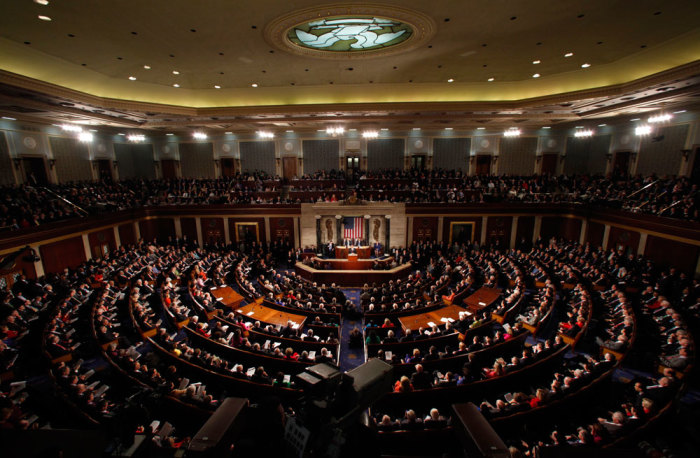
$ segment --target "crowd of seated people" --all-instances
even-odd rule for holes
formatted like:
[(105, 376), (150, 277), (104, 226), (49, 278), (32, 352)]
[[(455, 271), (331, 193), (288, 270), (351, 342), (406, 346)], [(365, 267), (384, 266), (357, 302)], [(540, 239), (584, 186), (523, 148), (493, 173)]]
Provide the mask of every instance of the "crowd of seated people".
[[(468, 176), (453, 170), (405, 170), (392, 169), (360, 173), (356, 195), (369, 201), (424, 202), (555, 202), (584, 203), (601, 206), (611, 206), (625, 210), (693, 221), (700, 220), (700, 205), (698, 201), (698, 187), (685, 177), (638, 176), (622, 178), (583, 175), (539, 176)], [(280, 197), (281, 180), (259, 171), (214, 179), (189, 179), (135, 180), (63, 183), (43, 186), (21, 185), (0, 187), (4, 199), (0, 203), (0, 229), (21, 230), (51, 222), (80, 217), (106, 210), (114, 210), (147, 206), (194, 204), (273, 204), (344, 200), (345, 194), (342, 173), (320, 171), (292, 181), (293, 189), (287, 198)]]
[(437, 408), (431, 408), (424, 417), (417, 415), (413, 409), (407, 409), (404, 414), (403, 418), (392, 419), (390, 415), (384, 414), (373, 417), (374, 424), (378, 431), (382, 432), (405, 431), (413, 431), (437, 429), (445, 428), (451, 425), (451, 417), (444, 417)]

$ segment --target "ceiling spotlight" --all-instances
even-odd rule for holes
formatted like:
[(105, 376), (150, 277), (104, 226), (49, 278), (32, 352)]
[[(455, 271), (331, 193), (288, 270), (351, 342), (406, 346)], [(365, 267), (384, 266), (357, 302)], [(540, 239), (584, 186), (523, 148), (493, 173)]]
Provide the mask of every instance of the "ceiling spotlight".
[(45, 6), (49, 4), (49, 0), (34, 0), (35, 3)]
[(257, 83), (253, 83), (252, 82), (251, 87), (256, 88), (258, 87), (258, 84)]
[(175, 75), (179, 75), (180, 73), (181, 72), (175, 70), (171, 72)]
[(564, 53), (564, 57), (571, 57), (575, 54), (573, 52), (569, 52), (565, 54)]
[(353, 128), (347, 130), (350, 132), (354, 132), (358, 130), (354, 128)]
[(132, 81), (135, 81), (137, 78), (134, 76), (129, 76), (128, 79)]
[(91, 142), (93, 139), (93, 134), (90, 132), (80, 132), (78, 135), (78, 140), (82, 142)]
[(541, 61), (539, 60), (535, 60), (531, 63), (536, 65), (541, 63)]
[(16, 118), (4, 116), (2, 116), (2, 119), (7, 120), (13, 121), (17, 119)]
[(685, 110), (678, 110), (680, 111), (675, 111), (674, 114), (679, 114), (684, 113), (687, 111)]
[(62, 130), (69, 132), (82, 132), (82, 127), (77, 125), (71, 124), (63, 124), (60, 126)]
[(152, 67), (148, 65), (144, 65), (143, 68), (147, 70), (150, 70), (151, 68)]
[(591, 66), (591, 64), (587, 63), (585, 63), (581, 65), (581, 68), (587, 68)]
[(520, 129), (514, 128), (510, 128), (503, 133), (504, 137), (516, 137), (520, 136), (521, 132)]
[(365, 131), (362, 133), (362, 137), (368, 139), (373, 139), (378, 137), (379, 135), (380, 134), (376, 131)]
[(592, 129), (588, 129), (586, 130), (578, 130), (574, 133), (574, 137), (579, 138), (581, 138), (592, 137), (594, 133)]
[(646, 135), (650, 134), (652, 129), (651, 126), (645, 125), (641, 126), (637, 126), (635, 130), (635, 134), (639, 136)]
[(200, 132), (194, 132), (192, 137), (198, 140), (204, 140), (208, 138), (208, 136), (206, 133)]
[(382, 128), (379, 130), (383, 131), (387, 131), (390, 129), (386, 128)]
[(445, 130), (447, 131), (451, 131), (454, 129), (451, 127), (446, 127)]
[(487, 128), (483, 127), (478, 127), (477, 130), (484, 130)]
[(118, 133), (117, 135), (121, 136), (125, 136), (125, 134), (123, 133)]
[(174, 136), (174, 133), (166, 133), (166, 136)]
[(257, 134), (260, 138), (263, 138), (270, 139), (274, 138), (274, 133), (265, 131), (258, 131)]
[(548, 126), (543, 126), (542, 129), (549, 129), (552, 127)]
[(453, 80), (455, 79), (451, 78), (446, 81), (449, 83), (451, 83), (455, 81)]
[(145, 135), (141, 134), (130, 134), (126, 137), (128, 141), (137, 143), (145, 141)]
[(47, 21), (47, 22), (52, 20), (49, 16), (41, 15), (39, 15), (38, 18), (39, 19), (43, 21)]
[(172, 85), (174, 86), (172, 87), (178, 88), (181, 86), (177, 83), (176, 83)]
[(608, 125), (604, 123), (603, 124), (599, 124), (598, 127), (604, 127)]
[(640, 118), (634, 118), (630, 119), (630, 122), (635, 122), (640, 120)]
[(233, 133), (229, 131), (230, 132), (225, 132), (226, 135), (232, 135)]
[(411, 130), (415, 131), (419, 131), (422, 129), (419, 127), (415, 127)]
[(531, 76), (534, 78), (539, 78), (541, 75), (538, 73), (536, 73)]
[(216, 89), (220, 89), (222, 87), (219, 85), (214, 85), (215, 90)]
[(496, 79), (493, 77), (489, 77), (487, 81), (490, 82), (492, 82)]
[(649, 123), (656, 123), (668, 121), (672, 118), (672, 115), (668, 114), (661, 114), (663, 115), (658, 115), (649, 117), (648, 120)]
[(340, 126), (338, 127), (329, 127), (325, 129), (325, 132), (329, 135), (334, 136), (341, 135), (345, 132), (345, 128)]
[(287, 130), (284, 132), (288, 133), (292, 133), (295, 131), (291, 130)]

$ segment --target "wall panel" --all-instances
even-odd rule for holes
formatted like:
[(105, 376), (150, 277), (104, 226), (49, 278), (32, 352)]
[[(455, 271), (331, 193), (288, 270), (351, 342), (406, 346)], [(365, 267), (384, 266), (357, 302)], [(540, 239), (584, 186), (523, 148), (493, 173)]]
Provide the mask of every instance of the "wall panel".
[(656, 174), (657, 176), (672, 175), (676, 175), (679, 173), (682, 156), (681, 151), (684, 148), (689, 126), (686, 124), (677, 125), (662, 127), (657, 129), (650, 135), (643, 137), (641, 142), (636, 173), (644, 175)]
[(5, 132), (0, 131), (0, 186), (7, 185), (11, 185), (15, 184), (15, 178), (13, 172), (14, 165), (11, 158)]
[(471, 144), (471, 138), (433, 138), (433, 169), (460, 170), (466, 173), (469, 168), (469, 159)]
[(413, 220), (412, 236), (414, 241), (426, 240), (428, 241), (437, 240), (438, 217), (414, 217)]
[(367, 170), (392, 169), (396, 168), (403, 169), (404, 165), (404, 139), (378, 139), (367, 141)]
[(564, 167), (564, 173), (569, 174), (604, 174), (607, 163), (607, 155), (609, 151), (611, 140), (611, 135), (601, 135), (588, 138), (583, 138), (567, 137), (566, 156)]
[(504, 138), (500, 141), (500, 153), (498, 157), (497, 171), (499, 175), (530, 175), (534, 169), (538, 138), (534, 137), (518, 137)]
[(215, 175), (213, 157), (213, 144), (209, 142), (203, 143), (180, 143), (179, 148), (181, 171), (181, 176), (185, 178), (213, 178)]
[(39, 252), (43, 265), (45, 273), (56, 273), (61, 271), (66, 268), (73, 268), (77, 267), (86, 260), (82, 237), (78, 236), (40, 246)]
[(688, 272), (694, 272), (700, 253), (700, 247), (684, 243), (655, 236), (649, 235), (647, 239), (645, 250), (645, 256), (652, 259), (661, 267), (675, 267), (681, 271)]
[(589, 222), (587, 227), (587, 231), (585, 240), (594, 248), (596, 248), (602, 245), (605, 227), (603, 224), (596, 222)]
[(181, 227), (182, 235), (191, 241), (197, 241), (196, 221), (195, 218), (181, 218)]
[(132, 245), (136, 243), (136, 240), (133, 223), (127, 223), (119, 226), (118, 228), (120, 240), (121, 245), (126, 246)]
[(201, 218), (202, 233), (203, 241), (205, 244), (209, 243), (222, 242), (225, 240), (224, 231), (224, 223), (222, 218)]
[(516, 244), (523, 244), (523, 240), (526, 246), (528, 246), (532, 243), (532, 239), (534, 234), (534, 222), (535, 218), (532, 216), (519, 216), (518, 221), (516, 232)]
[(275, 141), (244, 141), (240, 143), (240, 154), (241, 168), (243, 172), (263, 171), (271, 175), (275, 175)]
[(293, 218), (289, 217), (273, 217), (269, 219), (270, 225), (270, 230), (271, 240), (280, 239), (287, 239), (293, 242), (295, 237), (294, 224)]
[(155, 171), (153, 155), (153, 144), (136, 144), (114, 143), (115, 156), (120, 180), (126, 180), (138, 178), (152, 179), (155, 178)]
[(92, 176), (88, 145), (74, 138), (58, 137), (48, 137), (55, 161), (55, 167), (56, 173), (59, 183), (64, 183), (74, 181), (88, 181), (92, 180)]
[(489, 216), (487, 221), (486, 236), (486, 243), (499, 247), (501, 249), (509, 247), (512, 227), (512, 216)]
[(324, 170), (329, 171), (338, 169), (339, 160), (340, 142), (335, 140), (302, 140), (302, 147), (305, 172), (310, 174), (320, 170)]
[(149, 219), (140, 221), (139, 226), (141, 237), (145, 241), (150, 242), (154, 240), (165, 242), (170, 238), (175, 239), (175, 233), (174, 220), (171, 218), (157, 218), (155, 219)]
[(640, 236), (639, 232), (627, 230), (627, 229), (611, 226), (608, 239), (607, 249), (622, 249), (627, 252), (637, 253)]

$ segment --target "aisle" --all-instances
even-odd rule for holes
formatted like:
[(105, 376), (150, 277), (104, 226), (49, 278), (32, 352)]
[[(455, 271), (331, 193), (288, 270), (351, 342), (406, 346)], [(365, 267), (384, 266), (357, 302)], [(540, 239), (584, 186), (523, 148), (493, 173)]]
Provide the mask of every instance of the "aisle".
[[(365, 359), (364, 346), (360, 348), (349, 348), (349, 336), (351, 331), (354, 327), (358, 327), (362, 332), (363, 324), (363, 320), (352, 320), (345, 317), (341, 317), (340, 336), (340, 342), (339, 365), (342, 371), (348, 371), (364, 363)], [(360, 308), (360, 288), (342, 288), (342, 291), (348, 300), (352, 301), (359, 310)]]

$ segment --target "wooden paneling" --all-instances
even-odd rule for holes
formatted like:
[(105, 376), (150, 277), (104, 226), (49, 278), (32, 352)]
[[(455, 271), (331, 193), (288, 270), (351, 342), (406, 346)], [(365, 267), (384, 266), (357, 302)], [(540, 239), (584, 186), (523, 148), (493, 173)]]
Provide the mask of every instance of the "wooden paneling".
[(182, 235), (185, 236), (188, 240), (195, 241), (197, 240), (196, 222), (195, 218), (181, 218), (181, 225)]
[(486, 244), (492, 244), (501, 248), (509, 248), (512, 224), (512, 217), (508, 216), (492, 216), (487, 219), (486, 240)]
[(604, 231), (605, 228), (603, 224), (595, 222), (589, 222), (587, 229), (587, 232), (585, 240), (589, 243), (595, 248), (601, 246), (603, 241)]
[(271, 217), (270, 220), (270, 234), (272, 240), (279, 239), (287, 239), (293, 241), (295, 237), (294, 224), (293, 218), (289, 217)]
[(528, 246), (532, 241), (534, 233), (534, 224), (535, 216), (519, 216), (518, 221), (516, 232), (516, 243), (520, 244), (523, 239)]
[(645, 251), (645, 256), (655, 261), (659, 266), (664, 267), (674, 266), (679, 270), (687, 273), (691, 273), (695, 270), (700, 252), (700, 247), (655, 236), (648, 235)]
[(610, 229), (607, 248), (622, 249), (626, 251), (630, 251), (635, 254), (636, 254), (639, 242), (640, 234), (638, 232), (612, 226)]
[(120, 240), (121, 245), (126, 246), (131, 245), (136, 243), (136, 240), (133, 223), (130, 222), (125, 224), (119, 225), (118, 228)]
[(415, 241), (425, 240), (429, 241), (433, 240), (437, 240), (438, 217), (415, 217), (413, 220), (412, 236)]
[(139, 226), (142, 239), (149, 242), (155, 240), (162, 241), (166, 241), (170, 238), (175, 238), (174, 220), (171, 218), (157, 218), (153, 219), (143, 220), (139, 222)]
[(236, 232), (236, 223), (257, 223), (259, 241), (262, 243), (266, 242), (265, 226), (264, 222), (264, 218), (260, 217), (260, 218), (229, 218), (229, 225), (230, 239), (233, 243), (237, 241)]
[(74, 268), (78, 266), (86, 260), (82, 237), (78, 236), (64, 240), (40, 246), (40, 254), (43, 264), (45, 273), (54, 273), (59, 272), (67, 267)]
[(204, 243), (214, 243), (219, 241), (223, 242), (225, 238), (224, 233), (224, 225), (223, 218), (201, 218), (202, 235)]
[(88, 238), (89, 244), (93, 257), (102, 257), (102, 255), (96, 254), (101, 252), (104, 254), (102, 250), (106, 244), (108, 251), (113, 251), (116, 247), (113, 228), (108, 228), (88, 234)]
[(443, 240), (448, 241), (450, 240), (450, 229), (451, 223), (456, 222), (470, 222), (474, 223), (474, 227), (473, 240), (480, 243), (481, 237), (481, 217), (460, 217), (445, 217), (443, 220)]
[(579, 241), (580, 236), (581, 224), (581, 220), (575, 218), (557, 217), (543, 217), (541, 222), (540, 235), (543, 240), (546, 240), (552, 237), (562, 237), (567, 240)]

